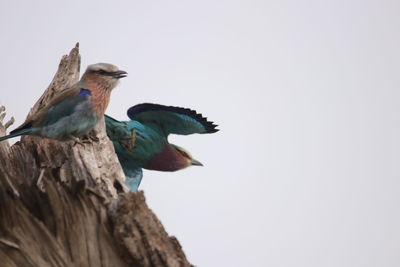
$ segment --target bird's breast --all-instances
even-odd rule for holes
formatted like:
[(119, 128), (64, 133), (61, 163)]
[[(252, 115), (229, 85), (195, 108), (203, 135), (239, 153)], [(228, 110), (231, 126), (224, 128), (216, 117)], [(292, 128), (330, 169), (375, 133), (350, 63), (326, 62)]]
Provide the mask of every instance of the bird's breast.
[(88, 82), (87, 86), (90, 91), (91, 91), (91, 95), (90, 98), (93, 110), (95, 112), (101, 116), (103, 116), (107, 107), (109, 103), (110, 98), (111, 90), (109, 89), (105, 86), (104, 85), (93, 82)]
[(163, 171), (176, 171), (186, 167), (186, 161), (184, 157), (169, 144), (167, 144), (164, 149), (160, 152), (151, 156), (145, 167), (144, 166), (145, 169)]

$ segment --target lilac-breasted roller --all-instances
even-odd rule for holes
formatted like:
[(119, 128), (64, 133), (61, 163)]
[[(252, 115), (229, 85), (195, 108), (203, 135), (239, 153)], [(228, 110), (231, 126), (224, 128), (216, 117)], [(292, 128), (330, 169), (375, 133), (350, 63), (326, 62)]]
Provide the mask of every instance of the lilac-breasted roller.
[(0, 138), (0, 141), (17, 136), (24, 135), (31, 135), (60, 140), (72, 139), (78, 142), (78, 138), (88, 134), (102, 117), (108, 105), (111, 91), (117, 85), (120, 78), (126, 77), (126, 72), (118, 69), (116, 66), (105, 63), (96, 63), (98, 64), (89, 65), (79, 81), (71, 87), (61, 91), (43, 108), (36, 113), (29, 116), (23, 124), (14, 130), (8, 135)]
[(178, 146), (168, 142), (168, 135), (172, 134), (187, 135), (197, 133), (202, 134), (218, 132), (217, 125), (209, 121), (201, 115), (192, 110), (184, 108), (155, 104), (144, 103), (132, 107), (127, 111), (130, 121), (119, 121), (105, 115), (106, 128), (107, 134), (113, 143), (115, 150), (125, 174), (126, 178), (125, 184), (129, 187), (131, 191), (137, 191), (142, 178), (142, 168), (151, 170), (166, 171), (176, 171), (192, 165), (196, 165), (203, 166), (200, 162), (192, 158), (189, 152)]

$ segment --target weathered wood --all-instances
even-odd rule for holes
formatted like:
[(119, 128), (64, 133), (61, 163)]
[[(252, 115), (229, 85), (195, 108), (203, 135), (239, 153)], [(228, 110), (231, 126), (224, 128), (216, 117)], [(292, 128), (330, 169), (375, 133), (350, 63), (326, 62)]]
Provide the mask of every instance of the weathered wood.
[[(147, 206), (142, 192), (136, 193), (129, 192), (123, 184), (124, 176), (111, 143), (106, 135), (104, 121), (100, 121), (94, 131), (99, 140), (85, 145), (74, 145), (71, 141), (64, 142), (27, 136), (21, 138), (20, 142), (10, 146), (7, 141), (0, 142), (0, 266), (160, 266), (190, 266), (177, 240), (166, 233), (159, 220)], [(68, 55), (63, 57), (53, 81), (30, 111), (35, 112), (42, 107), (60, 91), (76, 82), (79, 76), (80, 60), (78, 44)], [(4, 135), (6, 130), (13, 122), (4, 122), (4, 109), (0, 107), (0, 136)]]

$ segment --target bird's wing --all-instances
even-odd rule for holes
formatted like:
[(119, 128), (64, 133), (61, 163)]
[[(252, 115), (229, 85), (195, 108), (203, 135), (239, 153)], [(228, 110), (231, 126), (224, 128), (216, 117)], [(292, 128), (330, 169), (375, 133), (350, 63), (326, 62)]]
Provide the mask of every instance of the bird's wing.
[(142, 170), (138, 165), (141, 161), (136, 161), (134, 155), (137, 154), (134, 148), (136, 145), (136, 136), (132, 136), (133, 132), (130, 130), (132, 130), (126, 122), (121, 122), (107, 115), (104, 115), (105, 119), (106, 127), (106, 131), (108, 136), (113, 143), (115, 151), (117, 155), (122, 168), (126, 177), (125, 184), (131, 191), (136, 192), (139, 186), (143, 175)]
[(152, 155), (159, 152), (163, 149), (166, 141), (160, 133), (152, 128), (144, 125), (138, 121), (119, 121), (107, 115), (104, 115), (105, 119), (107, 135), (113, 143), (116, 152), (120, 159), (129, 159), (125, 164), (129, 162), (136, 164), (136, 166), (143, 166)]
[(125, 185), (133, 192), (139, 191), (138, 190), (139, 186), (141, 182), (143, 176), (143, 172), (141, 168), (137, 168), (133, 169), (130, 169), (127, 171), (124, 170), (126, 176)]
[(189, 135), (189, 134), (198, 133), (202, 134), (207, 133), (213, 133), (218, 131), (217, 126), (195, 111), (190, 109), (178, 107), (161, 105), (157, 104), (143, 103), (134, 106), (128, 109), (127, 113), (129, 118), (140, 122), (145, 125), (161, 130), (166, 137), (170, 134)]
[(105, 114), (104, 116), (106, 125), (106, 131), (108, 136), (113, 143), (117, 154), (120, 153), (126, 154), (125, 156), (131, 157), (133, 152), (136, 145), (136, 133), (139, 131), (143, 132), (140, 127), (142, 125), (138, 122), (134, 125), (130, 125), (129, 122), (119, 121)]
[(106, 131), (109, 138), (113, 141), (117, 141), (121, 139), (125, 139), (130, 133), (128, 131), (126, 123), (122, 122), (119, 121), (105, 114), (104, 116), (106, 125)]
[(36, 113), (29, 116), (23, 124), (11, 132), (17, 132), (31, 127), (44, 126), (51, 124), (66, 116), (71, 115), (78, 104), (87, 100), (91, 93), (89, 90), (76, 86), (69, 89), (62, 91), (53, 98), (46, 106), (41, 109)]
[[(57, 121), (61, 118), (71, 115), (74, 111), (76, 106), (83, 102), (85, 102), (92, 93), (87, 89), (82, 88), (78, 87), (75, 87), (68, 90), (63, 91), (53, 99), (45, 109), (46, 113), (40, 118), (42, 121), (42, 125), (48, 125), (53, 123)], [(47, 107), (47, 113), (46, 111)]]

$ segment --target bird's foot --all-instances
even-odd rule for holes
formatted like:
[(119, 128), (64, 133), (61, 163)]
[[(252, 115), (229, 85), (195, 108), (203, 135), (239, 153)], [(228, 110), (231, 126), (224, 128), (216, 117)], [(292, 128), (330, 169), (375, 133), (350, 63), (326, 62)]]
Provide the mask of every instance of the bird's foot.
[(128, 141), (127, 142), (127, 143), (124, 142), (121, 146), (128, 151), (132, 152), (134, 148), (136, 140), (136, 136), (137, 134), (136, 130), (132, 130), (131, 133), (132, 134), (128, 137), (123, 138)]
[(90, 140), (86, 140), (82, 139), (82, 140), (72, 135), (69, 135), (69, 137), (73, 142), (74, 140), (74, 142), (73, 146), (77, 146), (75, 145), (79, 144), (83, 146), (86, 146), (84, 145), (92, 142)]
[(89, 139), (95, 142), (99, 142), (101, 140), (95, 135), (89, 135)]
[(84, 142), (86, 141), (90, 143), (91, 142), (99, 142), (100, 140), (96, 135), (94, 131), (92, 129), (92, 131), (85, 135), (81, 138)]
[(136, 130), (132, 130), (131, 133), (132, 133), (130, 137), (128, 137), (128, 142), (129, 144), (132, 148), (132, 150), (134, 146), (136, 141), (136, 137), (137, 133)]

